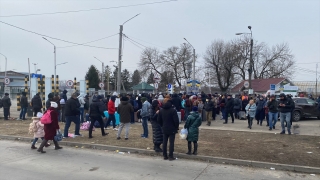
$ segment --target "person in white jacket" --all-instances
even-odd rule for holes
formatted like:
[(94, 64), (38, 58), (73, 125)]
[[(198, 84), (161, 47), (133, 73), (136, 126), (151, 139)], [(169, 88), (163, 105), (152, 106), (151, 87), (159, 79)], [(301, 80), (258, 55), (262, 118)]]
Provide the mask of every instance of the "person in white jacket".
[(84, 121), (84, 106), (86, 103), (84, 99), (85, 98), (85, 94), (81, 93), (77, 98), (78, 98), (80, 105), (80, 109), (79, 107), (80, 113), (80, 120), (82, 124)]

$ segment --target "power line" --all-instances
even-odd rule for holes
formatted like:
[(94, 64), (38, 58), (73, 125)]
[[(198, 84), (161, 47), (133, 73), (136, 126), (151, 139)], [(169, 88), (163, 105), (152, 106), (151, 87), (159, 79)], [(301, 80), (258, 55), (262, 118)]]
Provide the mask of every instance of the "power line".
[(124, 37), (125, 37), (130, 40), (136, 43), (137, 44), (138, 44), (146, 48), (148, 47), (144, 45), (133, 40), (124, 34), (123, 33)]
[(162, 48), (166, 49), (165, 48), (165, 47), (160, 46), (146, 41), (140, 39), (130, 36), (132, 40), (133, 39), (138, 40), (143, 42), (149, 44)]
[(295, 63), (298, 64), (311, 64), (320, 63), (320, 62), (311, 62), (307, 63)]
[(129, 39), (124, 36), (124, 40), (125, 39), (130, 42), (134, 45), (141, 49), (145, 49), (141, 47), (133, 42)]
[[(88, 44), (90, 43), (99, 41), (105, 39), (118, 35), (120, 33), (115, 33), (117, 34), (111, 35), (106, 37), (91, 41), (85, 43), (81, 43), (81, 45)], [(57, 47), (58, 48), (66, 48), (71, 47), (78, 46), (80, 45), (71, 45), (71, 46)]]
[(80, 45), (90, 47), (104, 49), (119, 49), (117, 48), (109, 48), (94, 46), (88, 45), (84, 45), (79, 43), (75, 43), (70, 41), (65, 40), (53, 37), (42, 34), (32, 31), (24, 29), (20, 27), (18, 27), (14, 25), (1, 21), (0, 22), (1, 23), (2, 23), (15, 28), (31, 33), (44, 37), (46, 37), (60, 41), (66, 42), (72, 44)]
[(96, 11), (103, 10), (114, 9), (130, 7), (140, 6), (156, 4), (165, 3), (174, 1), (178, 1), (176, 0), (167, 0), (169, 1), (164, 1), (154, 2), (150, 3), (136, 4), (121, 6), (110, 7), (102, 8), (91, 9), (83, 10), (78, 10), (66, 11), (56, 12), (46, 13), (28, 14), (10, 15), (0, 16), (0, 17), (4, 18), (13, 17), (30, 16), (48, 15), (59, 14), (74, 13), (81, 12)]

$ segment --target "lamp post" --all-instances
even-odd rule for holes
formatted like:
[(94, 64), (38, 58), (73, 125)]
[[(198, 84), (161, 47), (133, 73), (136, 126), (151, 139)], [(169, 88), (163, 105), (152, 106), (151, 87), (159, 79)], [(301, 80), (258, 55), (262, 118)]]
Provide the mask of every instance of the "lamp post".
[(102, 63), (102, 69), (101, 74), (102, 72), (101, 77), (101, 81), (104, 82), (104, 62), (102, 62), (102, 61), (95, 57), (93, 57)]
[(252, 32), (251, 28), (253, 27), (249, 26), (248, 27), (249, 31), (250, 29), (250, 33), (236, 33), (236, 35), (249, 34), (251, 35), (250, 46), (250, 63), (248, 71), (249, 73), (249, 89), (252, 89), (252, 80), (253, 64), (253, 56), (252, 58), (253, 54), (252, 56), (253, 43)]
[(118, 63), (117, 79), (117, 93), (120, 94), (121, 84), (121, 66), (122, 50), (122, 39), (123, 25), (126, 23), (139, 15), (141, 14), (138, 14), (124, 22), (121, 26), (120, 24), (119, 42), (119, 48)]
[(195, 49), (189, 41), (185, 38), (184, 39), (193, 49), (193, 57), (192, 72), (192, 86), (194, 89), (195, 85), (195, 81), (194, 83), (195, 77), (195, 60), (196, 62), (195, 57)]
[(107, 91), (109, 94), (109, 85), (110, 87), (109, 80), (110, 72), (109, 71), (109, 67), (107, 64), (106, 69), (107, 67)]
[(54, 92), (56, 92), (56, 65), (57, 67), (56, 62), (56, 46), (54, 44), (44, 37), (41, 37), (50, 43), (54, 46)]
[[(4, 78), (8, 77), (7, 76), (7, 57), (1, 53), (0, 54), (5, 57), (5, 77)], [(5, 88), (7, 86), (5, 83)]]

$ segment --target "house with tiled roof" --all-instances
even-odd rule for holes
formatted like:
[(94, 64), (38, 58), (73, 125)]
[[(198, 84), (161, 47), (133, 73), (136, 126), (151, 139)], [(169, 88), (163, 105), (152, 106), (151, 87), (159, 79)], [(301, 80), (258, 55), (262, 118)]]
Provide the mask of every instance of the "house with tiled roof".
[[(252, 82), (252, 88), (255, 94), (263, 94), (267, 93), (268, 90), (270, 90), (270, 86), (271, 84), (275, 84), (275, 92), (279, 92), (283, 89), (285, 85), (294, 86), (294, 84), (289, 80), (285, 78), (271, 78), (267, 79), (253, 79)], [(231, 89), (231, 93), (235, 93), (248, 92), (248, 88), (247, 90), (244, 86), (244, 83), (249, 80), (244, 80)]]

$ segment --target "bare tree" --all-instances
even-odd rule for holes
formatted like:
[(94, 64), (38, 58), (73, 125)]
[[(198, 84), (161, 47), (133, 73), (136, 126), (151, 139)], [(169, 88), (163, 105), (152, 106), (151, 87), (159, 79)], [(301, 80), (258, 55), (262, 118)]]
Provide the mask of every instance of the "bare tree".
[(162, 75), (162, 67), (163, 65), (160, 58), (160, 52), (155, 48), (147, 48), (142, 51), (139, 64), (141, 74), (143, 75), (146, 74), (147, 71), (150, 70), (154, 71), (161, 75)]

